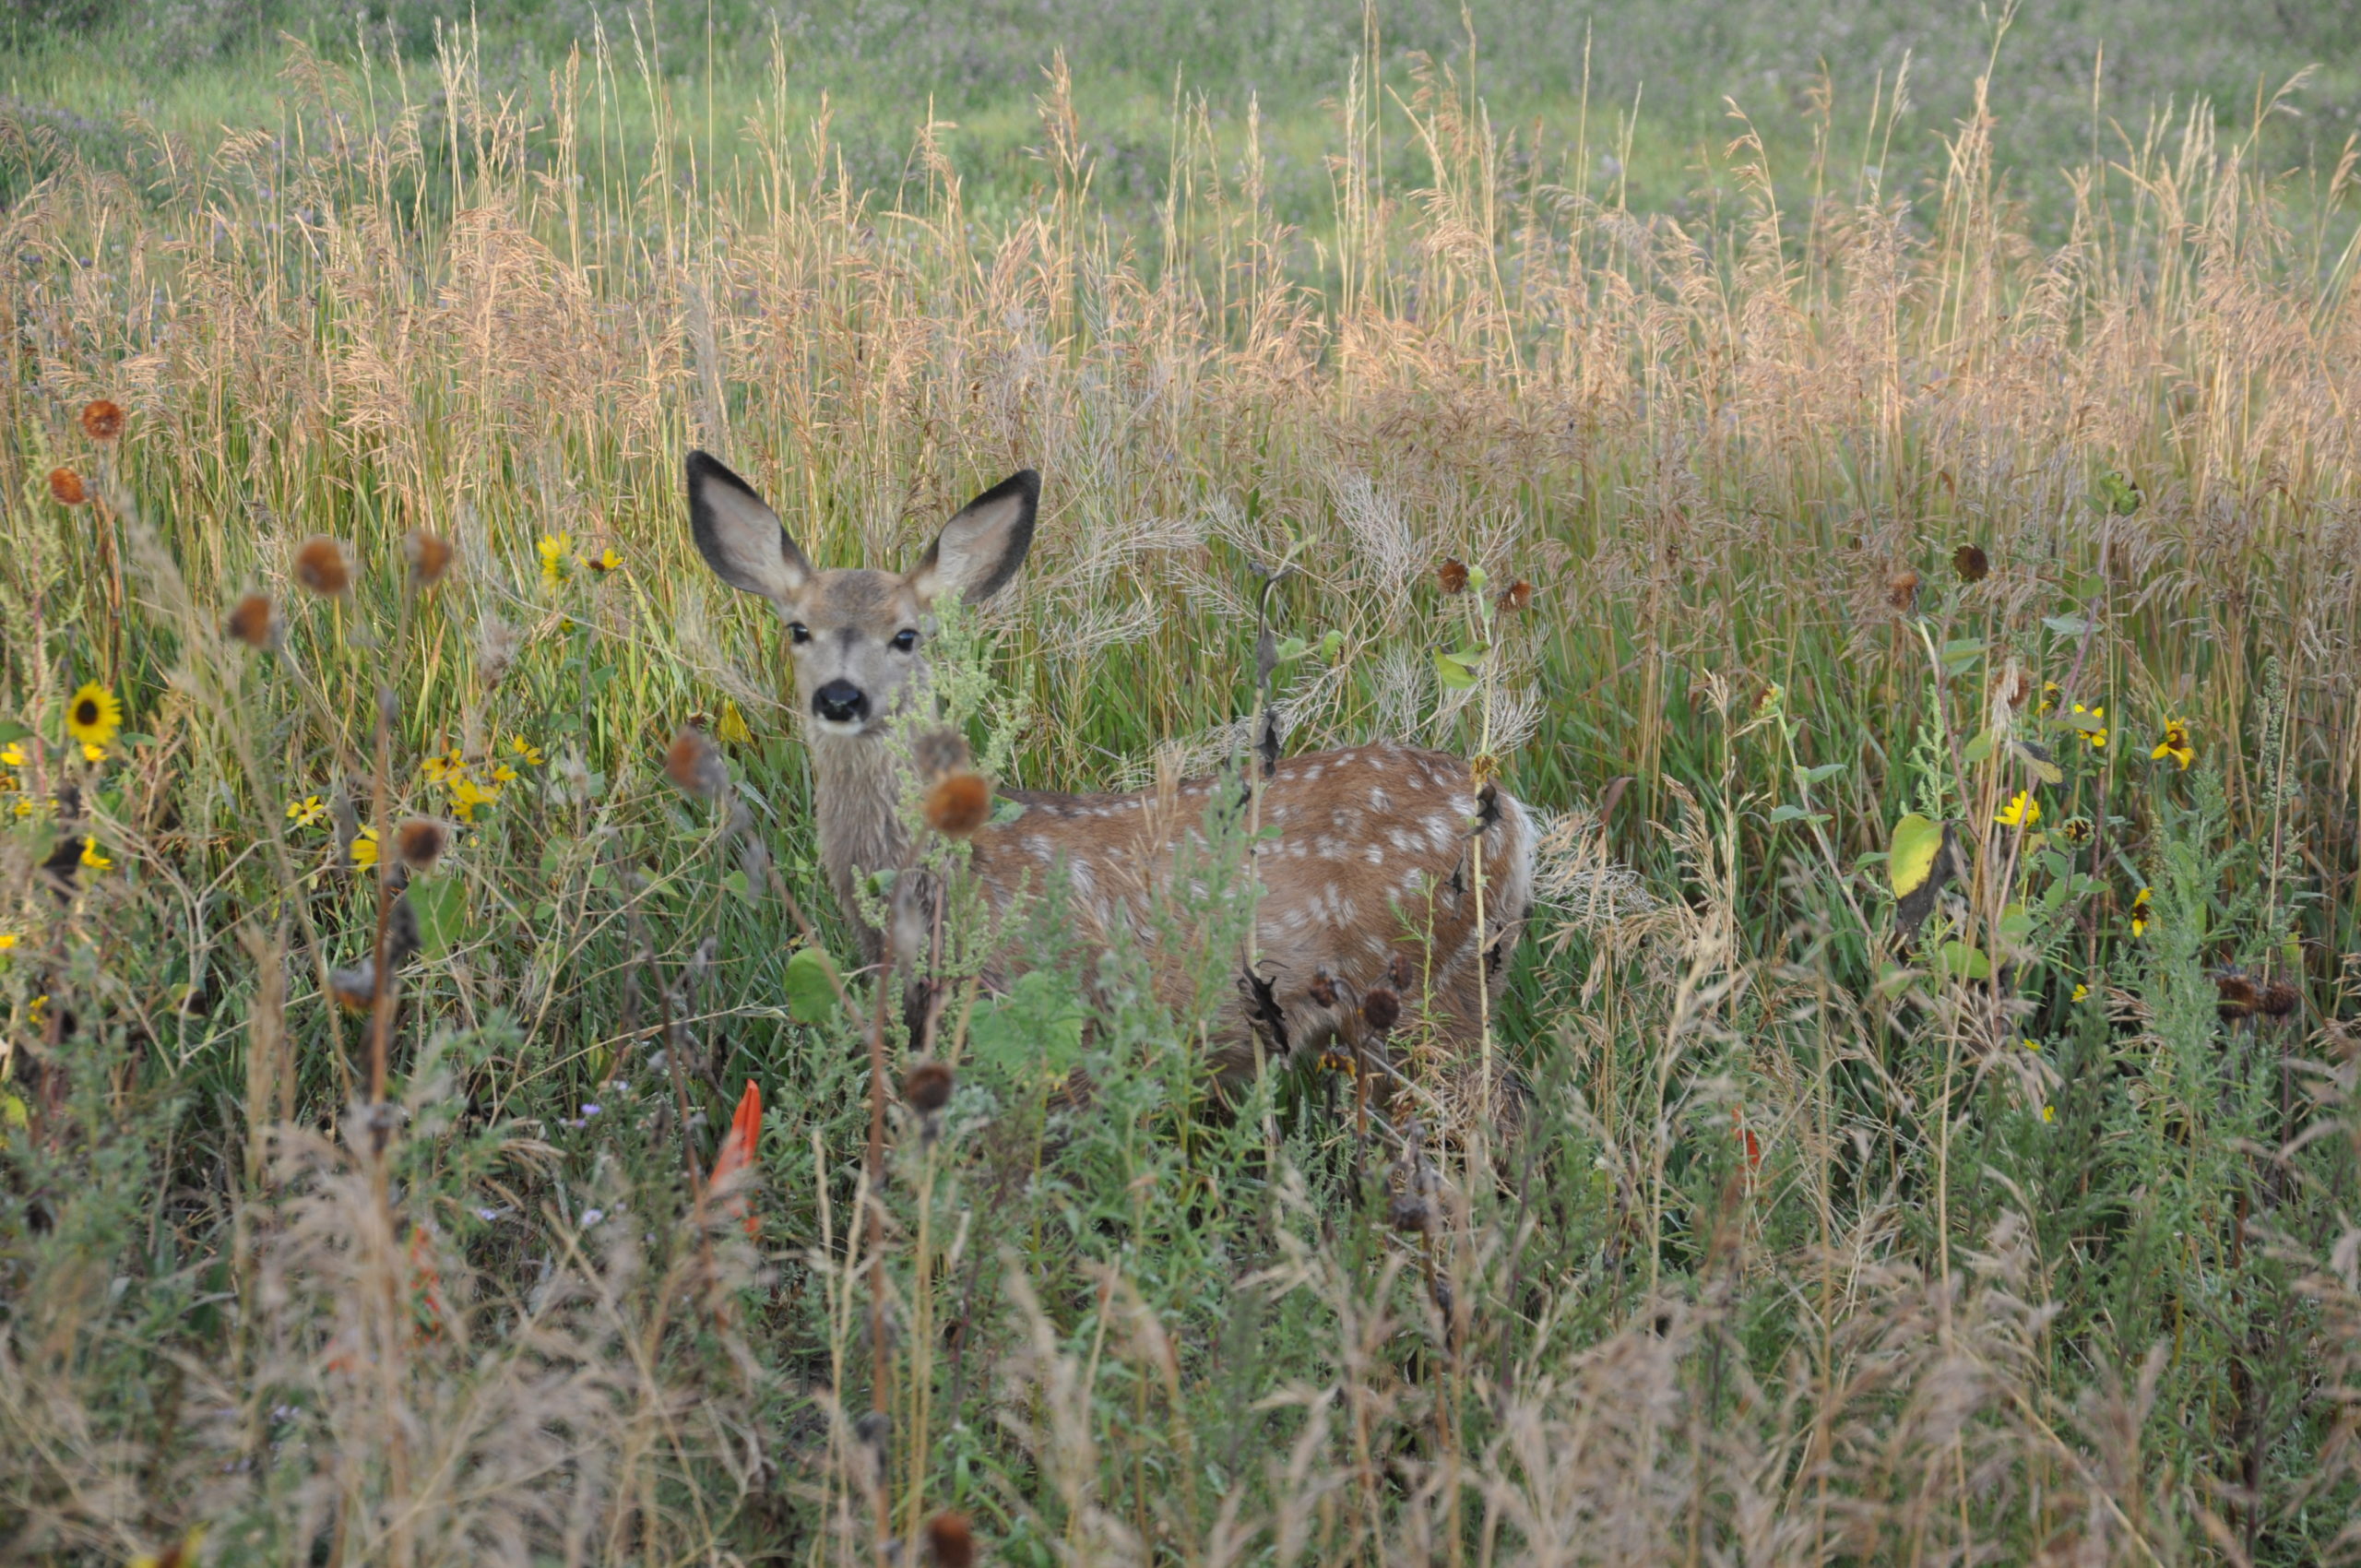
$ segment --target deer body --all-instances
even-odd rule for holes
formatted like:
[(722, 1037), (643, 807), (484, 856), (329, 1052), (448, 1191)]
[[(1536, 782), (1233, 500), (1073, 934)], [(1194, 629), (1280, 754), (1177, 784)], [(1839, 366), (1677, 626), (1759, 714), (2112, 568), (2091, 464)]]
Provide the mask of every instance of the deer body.
[[(1250, 1060), (1254, 1032), (1280, 1051), (1317, 1051), (1340, 1035), (1357, 1039), (1358, 1009), (1369, 992), (1390, 987), (1450, 1040), (1473, 1039), (1489, 992), (1496, 1000), (1529, 908), (1533, 831), (1523, 806), (1448, 754), (1382, 743), (1279, 759), (1261, 785), (1260, 824), (1276, 834), (1253, 847), (1263, 893), (1255, 919), (1255, 952), (1216, 1064), (1232, 1072)], [(768, 598), (787, 619), (813, 763), (814, 806), (822, 862), (872, 961), (918, 951), (924, 921), (897, 883), (891, 932), (865, 923), (857, 892), (870, 873), (909, 863), (902, 811), (908, 765), (887, 732), (924, 684), (922, 650), (931, 603), (945, 592), (980, 602), (1014, 576), (1030, 542), (1039, 481), (1029, 470), (1012, 477), (958, 513), (912, 572), (813, 571), (756, 494), (718, 462), (696, 452), (687, 459), (692, 520), (700, 551), (724, 581)], [(1062, 881), (1078, 935), (1093, 946), (1153, 931), (1149, 915), (1223, 791), (1238, 792), (1238, 781), (1198, 778), (1128, 795), (1002, 790), (1022, 812), (975, 832), (969, 866), (987, 901), (1004, 909)]]

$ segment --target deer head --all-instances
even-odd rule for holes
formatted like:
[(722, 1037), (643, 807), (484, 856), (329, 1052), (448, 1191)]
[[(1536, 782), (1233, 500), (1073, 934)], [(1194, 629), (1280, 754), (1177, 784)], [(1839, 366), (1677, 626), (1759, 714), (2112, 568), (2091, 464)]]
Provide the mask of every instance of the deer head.
[(791, 540), (776, 514), (740, 477), (703, 451), (692, 451), (685, 459), (692, 527), (700, 553), (723, 582), (769, 600), (788, 624), (799, 706), (817, 734), (848, 739), (873, 733), (923, 681), (923, 647), (932, 630), (931, 611), (944, 595), (956, 594), (970, 605), (985, 601), (1014, 578), (1027, 554), (1036, 520), (1040, 478), (1033, 469), (1020, 470), (976, 498), (949, 520), (912, 569), (905, 574), (865, 568), (815, 570)]

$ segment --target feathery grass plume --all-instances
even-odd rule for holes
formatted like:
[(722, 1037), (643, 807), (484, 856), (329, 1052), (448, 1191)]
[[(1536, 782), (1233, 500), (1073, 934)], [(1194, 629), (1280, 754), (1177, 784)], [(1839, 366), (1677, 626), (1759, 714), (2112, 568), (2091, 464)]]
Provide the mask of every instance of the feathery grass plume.
[(267, 594), (253, 592), (243, 596), (230, 612), (224, 624), (227, 636), (258, 651), (274, 646), (281, 633), (282, 625), (273, 600)]
[(1984, 580), (1989, 573), (1989, 560), (1985, 551), (1972, 541), (1958, 546), (1952, 553), (1952, 564), (1956, 574), (1963, 581), (1973, 584)]
[(80, 477), (73, 469), (59, 467), (52, 469), (48, 476), (48, 488), (53, 498), (61, 505), (70, 507), (82, 505), (88, 501), (88, 493)]
[(945, 1510), (930, 1517), (923, 1527), (931, 1561), (941, 1568), (970, 1568), (975, 1560), (975, 1550), (971, 1526), (966, 1514)]
[(432, 869), (448, 846), (449, 832), (445, 824), (432, 819), (413, 817), (401, 823), (395, 831), (396, 852), (400, 862), (413, 871), (421, 873)]
[(295, 559), (294, 574), (300, 584), (310, 591), (322, 597), (336, 597), (344, 594), (350, 587), (350, 576), (343, 547), (338, 540), (324, 535), (314, 535), (299, 547)]
[(922, 812), (929, 827), (949, 838), (969, 837), (989, 821), (991, 810), (991, 790), (981, 778), (972, 773), (958, 772), (943, 778), (927, 792)]
[(78, 422), (89, 439), (102, 443), (111, 442), (121, 434), (125, 422), (125, 410), (112, 400), (101, 398), (89, 401), (81, 411)]
[(411, 529), (405, 537), (405, 548), (412, 583), (421, 588), (431, 588), (439, 582), (449, 569), (455, 555), (450, 542), (433, 531), (421, 528)]
[(702, 730), (684, 726), (676, 732), (664, 755), (664, 771), (669, 780), (683, 793), (699, 798), (711, 798), (720, 792), (727, 783), (727, 769), (717, 749)]

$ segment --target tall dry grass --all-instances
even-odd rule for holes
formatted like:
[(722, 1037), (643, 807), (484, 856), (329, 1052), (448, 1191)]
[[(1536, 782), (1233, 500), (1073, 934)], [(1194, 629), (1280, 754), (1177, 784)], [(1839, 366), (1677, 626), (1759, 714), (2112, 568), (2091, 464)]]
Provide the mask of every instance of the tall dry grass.
[[(2361, 368), (2348, 160), (2308, 184), (2274, 174), (2205, 111), (2129, 133), (2073, 181), (2071, 241), (2026, 240), (1981, 85), (1938, 191), (1881, 189), (1874, 118), (1790, 174), (1733, 118), (1739, 208), (1689, 225), (1630, 209), (1596, 173), (1619, 143), (1603, 109), (1564, 148), (1502, 134), (1449, 73), (1357, 74), (1335, 104), (1333, 221), (1310, 233), (1274, 220), (1256, 139), (1180, 102), (1157, 226), (1110, 224), (1062, 67), (1042, 85), (1038, 198), (1010, 223), (978, 221), (936, 125), (920, 125), (900, 203), (844, 182), (825, 126), (757, 116), (723, 168), (693, 159), (695, 96), (602, 41), (528, 97), (493, 98), (458, 43), (433, 66), (289, 53), (282, 122), (198, 147), (152, 133), (121, 169), (0, 120), (29, 193), (0, 221), (8, 340), (5, 682), (25, 729), (6, 863), (9, 1130), (0, 1226), (0, 1538), (21, 1555), (110, 1561), (211, 1525), (207, 1551), (327, 1562), (956, 1559), (951, 1511), (1011, 1562), (2299, 1562), (2353, 1549), (2355, 1268), (2350, 1028), (2361, 730), (2352, 403)], [(991, 629), (1026, 783), (1137, 782), (1236, 754), (1252, 699), (1252, 566), (1290, 560), (1286, 624), (1338, 640), (1287, 665), (1277, 698), (1289, 747), (1387, 732), (1497, 753), (1520, 794), (1554, 813), (1544, 916), (1501, 1034), (1523, 1109), (1482, 1137), (1430, 1099), (1422, 1144), (1356, 1152), (1311, 1071), (1274, 1072), (1232, 1116), (1191, 1111), (1192, 1068), (1243, 890), (1172, 912), (1207, 951), (1205, 998), (1176, 1004), (1071, 953), (1050, 917), (995, 936), (1038, 957), (1039, 989), (962, 1003), (958, 1091), (939, 1121), (896, 1110), (890, 1159), (864, 1161), (867, 1026), (810, 988), (781, 894), (825, 912), (772, 630), (706, 589), (677, 493), (686, 445), (725, 454), (825, 563), (905, 560), (979, 481), (1037, 465), (1049, 500), (1022, 595)], [(392, 906), (352, 847), (408, 812), (468, 818), (393, 1025), (390, 1109), (371, 1105), (369, 1030), (330, 1000)], [(1875, 857), (1914, 808), (1962, 836), (1961, 896), (1916, 943), (1899, 931)], [(1445, 556), (1532, 585), (1463, 691), (1431, 658), (1483, 631), (1431, 576)], [(769, 1101), (751, 1241), (703, 1179), (745, 1077)], [(674, 797), (660, 752), (694, 713), (722, 740), (753, 825)], [(125, 731), (86, 759), (55, 718), (85, 681), (125, 698)], [(350, 548), (351, 591), (308, 596), (291, 565), (314, 534)], [(260, 654), (219, 630), (250, 588), (286, 622)], [(459, 564), (429, 591), (404, 566), (412, 529), (451, 540)], [(2298, 991), (2285, 1016), (2230, 1006), (2233, 971)], [(1071, 1050), (1096, 1087), (1070, 1104), (1026, 1064)], [(2053, 841), (1995, 822), (2017, 790), (2048, 802)], [(2193, 771), (2149, 754), (2172, 719), (2197, 738)], [(77, 425), (95, 398), (128, 407), (120, 439)], [(2061, 774), (2043, 786), (2012, 742), (2040, 734)]]

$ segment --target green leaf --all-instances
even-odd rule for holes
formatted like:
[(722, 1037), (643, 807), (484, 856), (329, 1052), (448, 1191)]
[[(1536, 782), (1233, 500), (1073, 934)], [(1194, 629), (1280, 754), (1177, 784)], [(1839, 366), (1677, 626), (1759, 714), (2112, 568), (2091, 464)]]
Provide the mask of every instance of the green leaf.
[(2092, 622), (2078, 612), (2064, 615), (2045, 617), (2042, 624), (2050, 631), (2062, 637), (2079, 637), (2091, 631)]
[(1470, 564), (1468, 568), (1466, 591), (1480, 600), (1483, 595), (1489, 580), (1488, 573), (1478, 565)]
[(2034, 742), (2012, 739), (2011, 747), (2026, 765), (2030, 772), (2042, 783), (2054, 787), (2062, 783), (2064, 776), (2062, 768), (2053, 761), (2047, 748)]
[(1047, 1087), (1064, 1081), (1081, 1057), (1089, 1010), (1054, 974), (1033, 969), (1019, 977), (1006, 996), (978, 1006), (969, 1025), (969, 1038), (979, 1065), (1010, 1082), (1034, 1087)]
[(1941, 945), (1941, 955), (1945, 971), (1955, 978), (1968, 980), (1982, 980), (1989, 978), (1991, 967), (1988, 956), (1959, 940), (1947, 940)]
[(834, 1015), (838, 1001), (833, 962), (825, 948), (806, 945), (791, 955), (785, 968), (785, 991), (789, 1016), (796, 1021), (809, 1025), (823, 1024)]
[(1985, 653), (1987, 645), (1980, 639), (1956, 639), (1944, 644), (1941, 654), (1941, 661), (1946, 673), (1958, 674), (1971, 668)]
[(1822, 783), (1845, 772), (1849, 765), (1839, 762), (1807, 767), (1797, 766), (1795, 770), (1795, 775), (1799, 784), (1807, 788)]
[(2138, 486), (2120, 471), (2109, 469), (2094, 482), (2088, 502), (2092, 508), (2104, 514), (2129, 516), (2138, 511), (2143, 496)]
[(1477, 669), (1484, 655), (1484, 649), (1439, 652), (1435, 655), (1435, 665), (1439, 682), (1447, 690), (1467, 689), (1476, 683)]
[(1024, 815), (1026, 807), (1022, 802), (1003, 797), (995, 797), (988, 826), (998, 827), (1013, 824)]
[(1812, 813), (1794, 804), (1783, 803), (1770, 812), (1768, 820), (1774, 825), (1801, 820), (1816, 822), (1827, 820), (1827, 814)]
[(1275, 651), (1276, 663), (1283, 665), (1300, 659), (1309, 651), (1310, 644), (1301, 636), (1289, 636), (1279, 642)]
[(1888, 883), (1897, 900), (1897, 918), (1904, 932), (1914, 932), (1931, 911), (1956, 858), (1956, 840), (1948, 824), (1938, 824), (1915, 812), (1904, 816), (1896, 823), (1890, 840), (1887, 862)]
[(733, 868), (721, 878), (723, 885), (742, 902), (751, 906), (757, 902), (757, 896), (753, 888), (745, 873), (742, 868)]
[(2069, 712), (2058, 716), (2069, 727), (2084, 733), (2105, 733), (2110, 726), (2105, 718), (2086, 713), (2076, 713)]
[(1987, 729), (1973, 738), (1964, 749), (1963, 755), (1965, 762), (1971, 765), (1981, 764), (1990, 756), (1995, 747), (1996, 738), (1993, 731)]
[(1340, 655), (1345, 644), (1345, 636), (1340, 630), (1332, 629), (1323, 635), (1319, 645), (1320, 653), (1323, 661), (1334, 663)]
[(430, 960), (440, 959), (463, 941), (467, 909), (465, 879), (456, 873), (415, 879), (405, 893), (416, 919), (422, 952)]
[(33, 730), (26, 725), (14, 721), (0, 720), (0, 744), (8, 744), (33, 735)]

